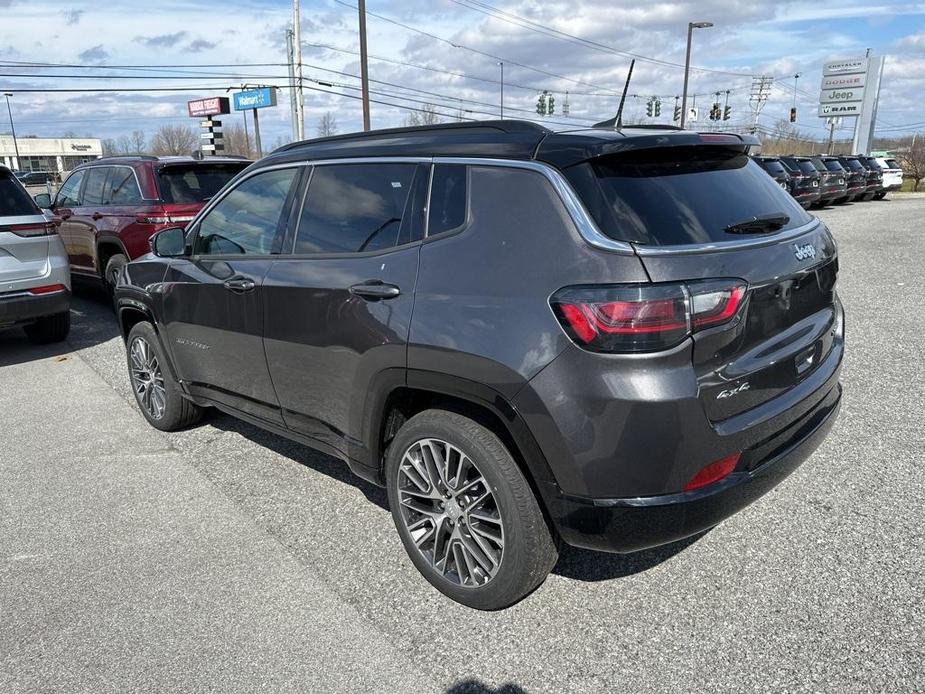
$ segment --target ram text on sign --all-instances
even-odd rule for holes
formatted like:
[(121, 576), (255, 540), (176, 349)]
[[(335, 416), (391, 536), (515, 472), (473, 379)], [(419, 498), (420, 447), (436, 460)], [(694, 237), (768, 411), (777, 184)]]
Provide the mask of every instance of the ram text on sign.
[(847, 116), (858, 116), (861, 112), (862, 102), (849, 102), (851, 103), (829, 104), (820, 104), (818, 110), (818, 117)]

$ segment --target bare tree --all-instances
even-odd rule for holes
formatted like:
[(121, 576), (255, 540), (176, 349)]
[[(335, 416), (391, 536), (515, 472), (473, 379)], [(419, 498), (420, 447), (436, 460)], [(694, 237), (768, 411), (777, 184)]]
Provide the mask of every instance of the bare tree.
[(338, 128), (336, 118), (332, 112), (327, 111), (319, 118), (316, 130), (319, 137), (325, 137), (337, 134)]
[(132, 154), (143, 154), (146, 150), (146, 146), (147, 140), (144, 131), (140, 130), (134, 130), (131, 135)]
[(118, 145), (116, 139), (112, 138), (108, 138), (101, 140), (101, 147), (103, 156), (110, 156), (114, 155), (119, 154)]
[(151, 141), (151, 152), (157, 156), (172, 155), (188, 155), (198, 148), (199, 139), (196, 131), (191, 127), (179, 125), (162, 125), (155, 133)]
[(256, 154), (252, 137), (241, 124), (235, 123), (224, 128), (223, 133), (224, 152), (228, 154), (240, 155), (252, 159), (256, 158)]
[(911, 178), (913, 182), (913, 191), (918, 191), (920, 183), (925, 177), (925, 136), (921, 137), (917, 136), (912, 138), (907, 147), (897, 153), (897, 158), (903, 169), (903, 173), (904, 177)]
[(432, 104), (424, 104), (420, 110), (409, 112), (403, 121), (405, 126), (414, 126), (431, 125), (440, 123), (441, 119), (435, 108)]

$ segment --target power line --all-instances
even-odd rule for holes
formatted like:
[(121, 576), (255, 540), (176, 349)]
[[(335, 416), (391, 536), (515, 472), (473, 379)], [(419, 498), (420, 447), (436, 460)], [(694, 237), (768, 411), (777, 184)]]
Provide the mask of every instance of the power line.
[[(598, 50), (667, 67), (684, 69), (686, 65), (617, 49), (609, 45), (583, 38), (539, 23), (500, 9), (490, 4), (476, 0), (450, 0), (456, 4), (487, 15), (496, 19), (555, 38)], [(752, 77), (752, 74), (690, 66), (690, 70), (695, 71), (743, 77)]]

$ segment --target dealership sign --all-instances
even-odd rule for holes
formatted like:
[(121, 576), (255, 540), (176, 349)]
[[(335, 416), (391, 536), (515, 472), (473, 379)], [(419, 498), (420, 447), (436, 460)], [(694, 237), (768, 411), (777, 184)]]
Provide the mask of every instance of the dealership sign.
[(863, 73), (867, 73), (868, 63), (868, 58), (855, 59), (836, 61), (825, 63), (823, 67), (823, 76), (826, 77), (836, 75)]
[(827, 118), (837, 116), (857, 116), (861, 114), (865, 96), (865, 89), (869, 64), (869, 58), (859, 58), (828, 62), (823, 66), (818, 115)]
[(200, 117), (230, 113), (230, 106), (228, 97), (213, 97), (211, 98), (201, 99), (188, 102), (188, 112), (190, 117)]
[(276, 89), (272, 87), (263, 87), (240, 92), (233, 94), (233, 103), (235, 111), (248, 110), (276, 106), (277, 100)]
[(866, 72), (861, 74), (839, 75), (835, 75), (823, 77), (821, 87), (823, 91), (835, 89), (855, 89), (864, 86), (866, 81)]
[(861, 114), (862, 110), (862, 102), (849, 102), (851, 103), (829, 104), (820, 104), (818, 112), (819, 117), (850, 116), (857, 116)]

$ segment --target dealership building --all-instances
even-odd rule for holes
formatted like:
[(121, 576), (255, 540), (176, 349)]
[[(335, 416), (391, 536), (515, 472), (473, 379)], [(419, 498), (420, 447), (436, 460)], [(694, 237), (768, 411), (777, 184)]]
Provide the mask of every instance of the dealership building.
[(51, 138), (17, 137), (14, 144), (13, 136), (0, 134), (0, 163), (14, 170), (33, 171), (47, 171), (65, 173), (82, 163), (102, 157), (102, 147), (100, 139), (86, 138)]

